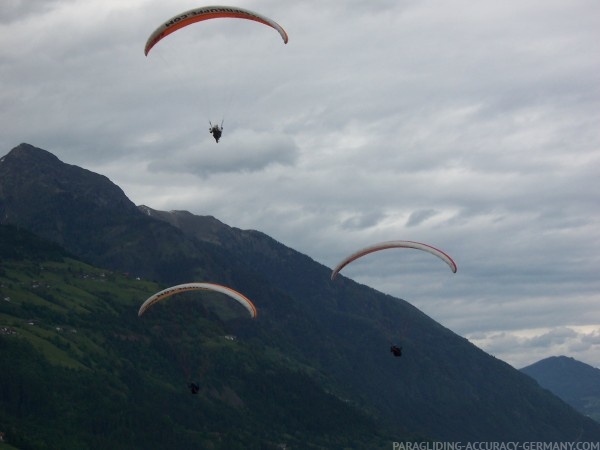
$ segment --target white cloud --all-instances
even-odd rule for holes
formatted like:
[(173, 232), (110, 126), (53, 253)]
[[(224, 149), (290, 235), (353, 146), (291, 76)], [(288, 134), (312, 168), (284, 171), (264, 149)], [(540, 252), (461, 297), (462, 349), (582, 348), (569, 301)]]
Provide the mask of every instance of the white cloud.
[(563, 326), (550, 329), (521, 330), (514, 332), (490, 332), (470, 335), (466, 337), (493, 355), (505, 360), (518, 369), (550, 356), (568, 355), (598, 368), (596, 356), (600, 348), (600, 324), (590, 326), (577, 326), (573, 327)]

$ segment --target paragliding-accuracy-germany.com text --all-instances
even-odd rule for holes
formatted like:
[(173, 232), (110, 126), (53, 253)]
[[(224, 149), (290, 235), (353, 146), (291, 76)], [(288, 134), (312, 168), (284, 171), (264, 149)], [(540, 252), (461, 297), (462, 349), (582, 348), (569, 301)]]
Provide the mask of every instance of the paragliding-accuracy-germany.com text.
[(526, 442), (519, 442), (515, 441), (509, 442), (483, 442), (478, 442), (392, 442), (392, 450), (600, 450), (600, 442), (536, 442), (532, 441)]

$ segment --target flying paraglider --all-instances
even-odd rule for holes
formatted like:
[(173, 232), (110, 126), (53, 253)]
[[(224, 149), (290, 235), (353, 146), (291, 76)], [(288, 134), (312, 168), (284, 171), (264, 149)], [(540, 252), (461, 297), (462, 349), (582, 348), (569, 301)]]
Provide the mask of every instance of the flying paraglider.
[[(190, 291), (210, 291), (224, 294), (235, 300), (243, 306), (250, 315), (251, 318), (256, 318), (257, 314), (257, 310), (255, 306), (249, 299), (239, 292), (228, 287), (212, 283), (186, 283), (167, 288), (156, 293), (146, 299), (139, 309), (138, 316), (142, 316), (150, 307), (159, 302), (177, 294)], [(192, 371), (188, 358), (185, 354), (178, 354), (181, 365), (189, 380)], [(191, 381), (186, 384), (192, 394), (198, 394), (200, 390), (199, 382)], [(172, 349), (177, 355), (177, 349)]]
[(401, 357), (402, 355), (402, 347), (399, 347), (395, 345), (392, 345), (390, 348), (390, 352), (392, 353), (394, 357)]
[(242, 294), (228, 287), (211, 283), (187, 283), (170, 287), (154, 294), (143, 303), (139, 309), (138, 316), (140, 316), (146, 312), (146, 310), (156, 303), (179, 293), (189, 291), (212, 291), (222, 293), (232, 298), (241, 304), (248, 312), (253, 319), (257, 316), (257, 310), (254, 304), (246, 297)]
[(186, 11), (171, 18), (162, 24), (151, 34), (147, 40), (144, 51), (146, 57), (151, 49), (161, 40), (172, 33), (191, 24), (210, 19), (225, 18), (236, 18), (250, 20), (272, 27), (279, 33), (285, 44), (288, 42), (288, 36), (285, 30), (281, 26), (271, 19), (255, 12), (237, 7), (223, 6), (207, 6)]
[(397, 240), (399, 241), (391, 241), (383, 242), (363, 248), (343, 259), (333, 270), (331, 276), (331, 280), (335, 279), (337, 275), (344, 267), (357, 259), (370, 253), (386, 249), (397, 248), (412, 248), (428, 252), (436, 256), (446, 262), (453, 273), (457, 273), (457, 265), (449, 255), (438, 249), (429, 245), (417, 242)]
[[(361, 249), (343, 259), (333, 270), (331, 276), (331, 280), (334, 280), (340, 271), (347, 265), (365, 255), (382, 250), (396, 248), (410, 248), (424, 251), (433, 254), (447, 263), (453, 273), (457, 273), (457, 266), (453, 259), (447, 254), (440, 250), (427, 244), (411, 241), (406, 241), (398, 240), (396, 241), (388, 241), (375, 244)], [(402, 346), (392, 345), (390, 347), (390, 351), (394, 357), (402, 357)]]
[(218, 143), (223, 131), (223, 121), (220, 126), (218, 124), (214, 125), (209, 121), (210, 126), (209, 131), (213, 136), (216, 142), (217, 143)]
[[(207, 6), (193, 9), (183, 12), (169, 19), (161, 24), (147, 39), (144, 50), (146, 57), (152, 48), (164, 38), (178, 30), (198, 22), (212, 19), (229, 18), (251, 20), (268, 26), (276, 30), (280, 35), (284, 43), (288, 44), (288, 36), (285, 30), (277, 23), (271, 19), (256, 12), (237, 7), (225, 6)], [(210, 125), (209, 131), (213, 136), (217, 144), (221, 137), (223, 130), (223, 124), (219, 125)]]

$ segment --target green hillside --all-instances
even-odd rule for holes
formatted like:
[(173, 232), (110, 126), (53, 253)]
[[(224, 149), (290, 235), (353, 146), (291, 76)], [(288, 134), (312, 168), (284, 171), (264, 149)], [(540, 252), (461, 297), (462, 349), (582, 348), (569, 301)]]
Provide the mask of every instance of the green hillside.
[[(6, 442), (20, 449), (153, 448), (278, 448), (283, 444), (305, 448), (385, 448), (392, 438), (385, 438), (371, 418), (347, 401), (322, 389), (323, 376), (275, 349), (258, 344), (252, 336), (253, 321), (245, 318), (236, 305), (215, 296), (204, 298), (181, 297), (156, 306), (140, 319), (136, 310), (146, 297), (162, 287), (156, 284), (90, 266), (68, 256), (57, 247), (24, 236), (21, 231), (2, 226), (0, 244), (4, 250), (14, 244), (11, 259), (3, 257), (0, 268), (0, 432), (4, 432)], [(193, 396), (187, 387), (189, 380), (200, 384), (200, 392)]]

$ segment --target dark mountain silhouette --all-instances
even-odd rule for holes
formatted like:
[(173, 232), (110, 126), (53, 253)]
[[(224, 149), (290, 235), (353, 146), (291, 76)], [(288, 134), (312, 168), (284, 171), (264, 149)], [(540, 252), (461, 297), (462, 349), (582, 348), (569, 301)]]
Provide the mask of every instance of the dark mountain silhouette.
[(600, 370), (573, 358), (564, 356), (558, 356), (544, 359), (521, 369), (521, 371), (536, 380), (542, 387), (547, 389), (584, 414), (600, 422)]
[[(0, 160), (0, 217), (2, 223), (18, 225), (63, 245), (68, 251), (97, 266), (128, 272), (157, 282), (164, 286), (180, 282), (205, 281), (225, 283), (244, 293), (254, 301), (259, 310), (259, 317), (253, 326), (239, 331), (264, 351), (275, 351), (312, 370), (324, 389), (350, 402), (401, 434), (410, 433), (439, 440), (520, 441), (600, 440), (600, 426), (536, 384), (531, 378), (479, 349), (433, 320), (405, 301), (388, 296), (341, 276), (333, 284), (329, 278), (331, 269), (257, 231), (232, 228), (209, 216), (197, 216), (183, 211), (165, 212), (133, 206), (120, 189), (104, 177), (61, 162), (44, 150), (22, 143)], [(393, 358), (389, 352), (391, 342), (403, 346), (403, 358)]]
[(62, 163), (52, 154), (27, 144), (21, 144), (0, 160), (0, 223), (18, 224), (43, 237), (58, 243), (84, 260), (100, 266), (129, 271), (133, 274), (156, 280), (183, 281), (194, 277), (193, 269), (208, 264), (203, 258), (208, 254), (202, 250), (202, 243), (189, 240), (182, 233), (160, 221), (148, 220), (125, 195), (122, 190), (107, 178), (76, 166)]

